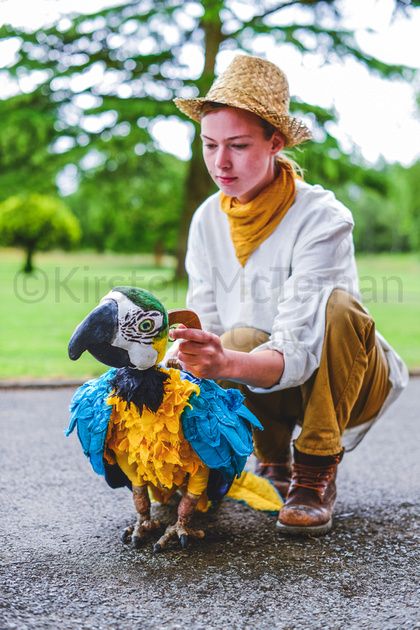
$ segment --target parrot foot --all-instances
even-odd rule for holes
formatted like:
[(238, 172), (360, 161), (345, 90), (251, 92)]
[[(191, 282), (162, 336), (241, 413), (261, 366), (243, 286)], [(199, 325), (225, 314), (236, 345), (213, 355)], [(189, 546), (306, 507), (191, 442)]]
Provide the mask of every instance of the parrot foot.
[(143, 546), (143, 545), (153, 531), (160, 529), (161, 525), (160, 520), (148, 519), (136, 523), (131, 539), (133, 546), (137, 549)]
[(147, 519), (137, 523), (133, 526), (130, 526), (125, 529), (122, 535), (122, 542), (126, 544), (132, 543), (135, 549), (142, 547), (145, 542), (153, 531), (160, 529), (161, 525), (160, 520)]
[(167, 360), (166, 365), (167, 368), (173, 368), (178, 370), (182, 370), (183, 368), (182, 364), (180, 362), (177, 358), (171, 358)]
[(186, 526), (186, 525), (177, 521), (175, 525), (168, 526), (165, 532), (157, 542), (153, 546), (153, 552), (158, 553), (162, 551), (172, 539), (178, 538), (181, 548), (186, 550), (190, 538), (196, 538), (200, 539), (204, 538), (205, 534), (204, 530), (196, 530)]

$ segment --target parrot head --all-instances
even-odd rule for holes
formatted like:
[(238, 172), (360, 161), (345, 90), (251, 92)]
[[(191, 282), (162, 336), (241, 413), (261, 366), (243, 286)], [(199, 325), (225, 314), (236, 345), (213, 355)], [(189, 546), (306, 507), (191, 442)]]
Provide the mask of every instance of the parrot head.
[(128, 367), (140, 370), (147, 370), (162, 361), (166, 350), (169, 328), (168, 313), (160, 301), (151, 293), (143, 289), (125, 286), (120, 286), (114, 288), (102, 298), (99, 304), (78, 326), (71, 337), (68, 348), (69, 357), (73, 360), (77, 360), (85, 350), (91, 353), (96, 359), (105, 364), (117, 368)]

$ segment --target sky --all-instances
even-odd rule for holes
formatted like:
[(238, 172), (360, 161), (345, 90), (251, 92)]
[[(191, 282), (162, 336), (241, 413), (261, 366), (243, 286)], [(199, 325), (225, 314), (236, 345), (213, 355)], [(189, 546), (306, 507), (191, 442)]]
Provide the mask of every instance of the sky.
[[(287, 45), (275, 46), (268, 38), (260, 37), (254, 41), (255, 53), (276, 63), (288, 76), (291, 94), (311, 104), (335, 107), (338, 113), (338, 124), (334, 131), (345, 150), (353, 142), (369, 162), (374, 163), (381, 157), (390, 162), (396, 161), (408, 165), (420, 157), (420, 116), (416, 108), (416, 90), (420, 93), (420, 76), (411, 84), (398, 80), (386, 80), (370, 75), (367, 69), (348, 59), (321, 67), (317, 54), (303, 58), (293, 47)], [(366, 52), (382, 61), (420, 67), (420, 9), (411, 19), (401, 18), (391, 21), (393, 0), (341, 0), (346, 16), (344, 26), (354, 30), (359, 43)], [(35, 29), (70, 11), (93, 11), (114, 4), (112, 0), (54, 0), (0, 0), (0, 22)], [(190, 153), (189, 147), (192, 127), (175, 119), (155, 123), (154, 134), (162, 149), (173, 153), (187, 160)], [(224, 71), (234, 55), (233, 50), (218, 54), (216, 73)], [(202, 60), (199, 55), (191, 55), (190, 65), (193, 76), (199, 76), (202, 66)], [(13, 55), (13, 50), (4, 44), (0, 48), (0, 59), (3, 64)], [(4, 83), (0, 88), (0, 96), (6, 96), (8, 87)], [(244, 9), (253, 3), (246, 0), (241, 2)], [(290, 19), (291, 13), (284, 12), (284, 20)]]

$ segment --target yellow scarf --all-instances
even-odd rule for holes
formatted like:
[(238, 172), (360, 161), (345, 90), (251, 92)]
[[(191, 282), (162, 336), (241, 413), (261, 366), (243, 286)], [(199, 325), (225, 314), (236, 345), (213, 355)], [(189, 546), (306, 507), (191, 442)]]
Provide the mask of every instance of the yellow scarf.
[(277, 164), (280, 168), (280, 174), (250, 202), (242, 204), (234, 197), (230, 197), (221, 192), (221, 207), (228, 217), (231, 235), (237, 258), (243, 267), (250, 256), (271, 234), (283, 218), (295, 200), (296, 191), (295, 182), (296, 174), (293, 168), (288, 162), (278, 159)]

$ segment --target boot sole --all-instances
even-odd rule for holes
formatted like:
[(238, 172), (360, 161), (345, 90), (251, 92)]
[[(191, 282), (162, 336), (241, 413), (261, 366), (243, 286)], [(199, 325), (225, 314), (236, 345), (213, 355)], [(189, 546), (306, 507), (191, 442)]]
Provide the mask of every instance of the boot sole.
[(290, 536), (299, 536), (316, 537), (324, 535), (330, 531), (332, 527), (332, 518), (326, 523), (321, 525), (315, 526), (297, 526), (285, 525), (277, 521), (276, 523), (276, 527), (278, 531), (281, 535)]

